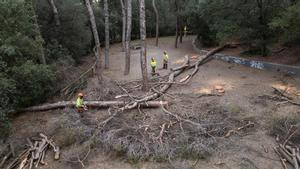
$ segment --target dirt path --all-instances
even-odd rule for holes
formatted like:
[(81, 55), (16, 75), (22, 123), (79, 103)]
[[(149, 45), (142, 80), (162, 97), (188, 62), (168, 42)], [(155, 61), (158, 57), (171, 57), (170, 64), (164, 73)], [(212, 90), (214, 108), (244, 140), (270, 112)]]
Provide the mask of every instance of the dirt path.
[[(150, 60), (153, 56), (157, 61), (158, 69), (162, 68), (162, 61), (163, 51), (167, 51), (169, 55), (170, 59), (170, 67), (174, 67), (174, 65), (178, 65), (183, 61), (182, 58), (186, 55), (192, 55), (197, 54), (193, 50), (191, 43), (194, 37), (195, 36), (189, 36), (184, 38), (182, 44), (179, 44), (179, 48), (175, 49), (174, 46), (174, 37), (168, 37), (160, 38), (159, 43), (159, 48), (154, 45), (156, 39), (149, 39), (147, 42), (147, 50), (148, 72), (150, 76)], [(131, 50), (132, 53), (131, 58), (131, 70), (128, 76), (123, 75), (124, 70), (125, 54), (121, 49), (121, 44), (116, 44), (111, 47), (110, 54), (111, 69), (105, 71), (104, 74), (109, 77), (115, 80), (130, 80), (137, 79), (141, 78), (140, 55), (139, 50)], [(163, 70), (158, 70), (161, 75), (167, 74), (167, 71)], [(132, 45), (138, 44), (140, 41), (133, 41)]]
[[(221, 169), (244, 169), (249, 168), (258, 169), (282, 169), (281, 165), (276, 155), (272, 150), (275, 144), (274, 138), (268, 135), (268, 122), (272, 117), (277, 116), (300, 115), (299, 107), (286, 104), (280, 105), (276, 105), (276, 103), (258, 99), (258, 96), (264, 94), (272, 94), (272, 86), (274, 86), (292, 91), (300, 91), (300, 77), (287, 77), (281, 74), (267, 72), (227, 63), (221, 61), (213, 60), (212, 61), (200, 67), (199, 71), (187, 85), (173, 85), (168, 92), (176, 97), (176, 99), (164, 98), (170, 102), (171, 106), (177, 103), (192, 105), (192, 110), (200, 114), (214, 113), (205, 107), (222, 107), (222, 111), (233, 113), (236, 120), (240, 122), (249, 120), (255, 122), (255, 127), (247, 132), (238, 134), (224, 140), (224, 142), (210, 158), (198, 161), (195, 159), (190, 160), (180, 159), (173, 162), (178, 163), (184, 167), (171, 167), (166, 163), (147, 162), (135, 163), (122, 157), (110, 154), (106, 154), (100, 149), (92, 151), (85, 163), (87, 169), (155, 169), (170, 168), (180, 169), (193, 165), (195, 169), (208, 169), (212, 168)], [(72, 110), (63, 110), (44, 112), (23, 114), (14, 119), (11, 139), (17, 144), (22, 142), (27, 137), (33, 136), (40, 132), (51, 133), (57, 135), (53, 138), (63, 147), (62, 151), (67, 155), (81, 146), (72, 145), (72, 139), (82, 143), (86, 137), (92, 132), (86, 127), (78, 127), (81, 126), (92, 126), (96, 124), (109, 114), (104, 110), (95, 110), (87, 112), (80, 121), (77, 113)], [(183, 62), (184, 55), (197, 56), (193, 49), (191, 44), (193, 37), (189, 37), (184, 40), (183, 44), (180, 44), (178, 49), (173, 48), (174, 37), (160, 38), (160, 48), (153, 46), (154, 39), (148, 40), (148, 60), (152, 57), (156, 57), (158, 61), (158, 65), (162, 66), (161, 57), (164, 50), (168, 51), (172, 67)], [(132, 51), (131, 68), (130, 76), (123, 76), (124, 53), (121, 51), (120, 44), (112, 45), (111, 52), (111, 69), (105, 71), (104, 74), (112, 79), (121, 81), (137, 79), (141, 78), (139, 56), (139, 51)], [(221, 86), (225, 89), (225, 93), (222, 97), (214, 98), (216, 97), (204, 98), (199, 101), (188, 96), (204, 93), (215, 92), (215, 85)], [(49, 165), (41, 168), (63, 168), (67, 169), (76, 168), (80, 168), (80, 164), (67, 162), (63, 159), (58, 163), (53, 162)], [(145, 113), (160, 113), (161, 110), (145, 110)], [(182, 116), (188, 116), (189, 112), (179, 111)], [(169, 72), (160, 70), (160, 74), (166, 74)], [(81, 134), (76, 134), (79, 130)], [(268, 150), (267, 154), (264, 148)]]

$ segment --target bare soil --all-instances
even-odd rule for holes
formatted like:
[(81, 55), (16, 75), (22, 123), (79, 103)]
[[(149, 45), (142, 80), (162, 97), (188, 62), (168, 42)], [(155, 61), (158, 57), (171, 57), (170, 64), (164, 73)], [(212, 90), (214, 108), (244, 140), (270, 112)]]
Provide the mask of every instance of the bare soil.
[[(300, 78), (287, 76), (281, 74), (262, 71), (216, 60), (212, 61), (200, 67), (199, 71), (188, 84), (182, 85), (174, 84), (168, 92), (173, 98), (165, 96), (162, 98), (170, 102), (170, 109), (183, 117), (189, 117), (196, 114), (205, 117), (211, 114), (218, 118), (218, 112), (230, 112), (223, 121), (229, 118), (234, 120), (227, 130), (239, 127), (247, 121), (251, 121), (255, 123), (254, 127), (233, 134), (229, 138), (217, 137), (218, 145), (212, 155), (202, 159), (189, 157), (173, 159), (169, 161), (156, 162), (151, 160), (138, 162), (129, 160), (124, 156), (113, 151), (107, 152), (100, 148), (92, 148), (87, 158), (84, 162), (84, 167), (90, 169), (172, 169), (210, 169), (214, 168), (219, 169), (282, 169), (280, 161), (272, 149), (276, 143), (274, 137), (269, 134), (272, 117), (300, 116), (299, 106), (288, 104), (278, 104), (274, 102), (257, 97), (266, 94), (271, 95), (273, 91), (272, 86), (287, 90), (294, 98), (300, 91)], [(54, 162), (50, 153), (46, 158), (48, 165), (40, 168), (50, 169), (59, 168), (64, 169), (83, 168), (82, 164), (78, 162), (77, 151), (82, 159), (89, 149), (83, 144), (91, 135), (98, 123), (110, 115), (106, 110), (91, 110), (80, 116), (75, 110), (69, 109), (52, 111), (20, 114), (13, 121), (11, 135), (9, 139), (14, 145), (24, 145), (27, 137), (35, 136), (38, 132), (43, 132), (53, 137), (54, 141), (62, 147), (62, 159)], [(185, 54), (197, 59), (198, 54), (194, 52), (191, 43), (194, 36), (188, 36), (176, 50), (173, 46), (174, 37), (160, 38), (159, 48), (154, 46), (154, 39), (148, 39), (148, 61), (152, 57), (157, 58), (158, 64), (162, 67), (162, 54), (165, 49), (170, 55), (170, 67), (174, 67), (183, 63)], [(139, 55), (139, 50), (132, 51), (130, 76), (123, 76), (125, 58), (119, 43), (111, 47), (110, 55), (111, 69), (105, 70), (104, 75), (110, 79), (125, 82), (141, 78)], [(203, 93), (216, 93), (215, 86), (221, 86), (225, 91), (224, 95), (198, 98)], [(92, 98), (92, 90), (88, 89), (94, 87), (94, 79), (90, 79), (87, 90), (88, 98)], [(143, 110), (148, 117), (154, 114), (163, 114), (162, 110)], [(139, 115), (137, 111), (124, 113), (124, 120)], [(158, 70), (161, 76), (169, 74), (167, 70)], [(112, 89), (114, 95), (119, 92)], [(181, 75), (177, 80), (185, 76)], [(137, 40), (134, 44), (138, 44)], [(158, 128), (160, 126), (152, 126)]]

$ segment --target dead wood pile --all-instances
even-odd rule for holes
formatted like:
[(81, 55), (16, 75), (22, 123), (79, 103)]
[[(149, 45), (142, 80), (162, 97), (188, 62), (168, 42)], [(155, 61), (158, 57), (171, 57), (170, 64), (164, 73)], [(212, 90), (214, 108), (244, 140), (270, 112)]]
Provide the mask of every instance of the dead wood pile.
[[(280, 159), (281, 162), (284, 169), (290, 168), (287, 166), (291, 166), (295, 169), (299, 169), (300, 163), (300, 151), (299, 147), (300, 139), (300, 122), (294, 119), (291, 121), (292, 120), (288, 120), (280, 121), (283, 123), (277, 123), (277, 134), (276, 140), (278, 144), (274, 149), (274, 150)], [(283, 130), (286, 134), (281, 133)], [(299, 118), (295, 118), (298, 119), (299, 121)]]
[(14, 168), (23, 169), (27, 168), (29, 169), (36, 168), (40, 165), (46, 165), (48, 164), (44, 161), (47, 150), (50, 148), (53, 150), (54, 154), (54, 159), (57, 160), (60, 158), (60, 147), (56, 146), (54, 142), (45, 135), (41, 133), (39, 137), (33, 138), (31, 139), (27, 138), (27, 142), (26, 149), (21, 152), (21, 153), (17, 155), (16, 156), (14, 151), (11, 147), (9, 152), (3, 157), (0, 166), (2, 168), (11, 157), (15, 157), (14, 158), (11, 162), (7, 164), (6, 169), (16, 169)]
[(277, 105), (287, 104), (291, 104), (296, 106), (300, 106), (300, 100), (294, 97), (288, 96), (286, 92), (286, 91), (281, 90), (274, 87), (273, 86), (274, 91), (272, 92), (275, 94), (271, 95), (263, 95), (258, 97), (263, 98), (265, 98), (273, 101), (277, 101), (278, 102)]

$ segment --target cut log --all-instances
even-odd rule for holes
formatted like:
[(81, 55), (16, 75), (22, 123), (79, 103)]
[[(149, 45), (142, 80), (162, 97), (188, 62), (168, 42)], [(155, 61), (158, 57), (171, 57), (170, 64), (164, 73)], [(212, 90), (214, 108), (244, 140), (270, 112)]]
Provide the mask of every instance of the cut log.
[(5, 163), (6, 162), (9, 157), (10, 159), (10, 157), (12, 154), (11, 150), (9, 153), (4, 156), (0, 164), (0, 168), (2, 168)]
[(292, 152), (293, 157), (294, 167), (295, 169), (299, 169), (299, 165), (297, 159), (296, 153), (296, 149), (294, 148), (293, 147)]
[(294, 162), (292, 158), (293, 157), (291, 157), (287, 154), (285, 150), (280, 147), (279, 149), (278, 147), (278, 151), (284, 158), (285, 159), (293, 166), (294, 166)]
[[(35, 106), (23, 109), (22, 112), (43, 111), (55, 109), (59, 109), (67, 107), (75, 107), (76, 103), (75, 101), (61, 101), (61, 102), (46, 104), (38, 106)], [(127, 104), (123, 101), (88, 101), (84, 102), (88, 107), (97, 108), (107, 108), (113, 106), (123, 106)], [(161, 104), (166, 105), (168, 104), (168, 102), (152, 101), (146, 102), (148, 101), (145, 101), (139, 105), (141, 105), (141, 107), (150, 108), (157, 108), (161, 106)]]

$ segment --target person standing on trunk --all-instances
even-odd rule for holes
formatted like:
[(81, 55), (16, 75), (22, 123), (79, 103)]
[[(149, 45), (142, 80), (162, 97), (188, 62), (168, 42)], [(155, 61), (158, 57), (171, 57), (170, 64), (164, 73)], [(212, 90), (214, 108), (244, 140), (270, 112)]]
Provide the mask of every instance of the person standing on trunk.
[(151, 58), (151, 62), (150, 63), (152, 70), (152, 76), (156, 75), (156, 69), (157, 63), (155, 59), (153, 58)]
[(83, 93), (79, 93), (76, 101), (76, 106), (78, 113), (82, 113), (82, 112), (87, 110), (87, 106), (84, 104), (83, 95), (84, 97)]
[(164, 51), (163, 58), (163, 69), (168, 69), (168, 63), (169, 57), (166, 51)]

